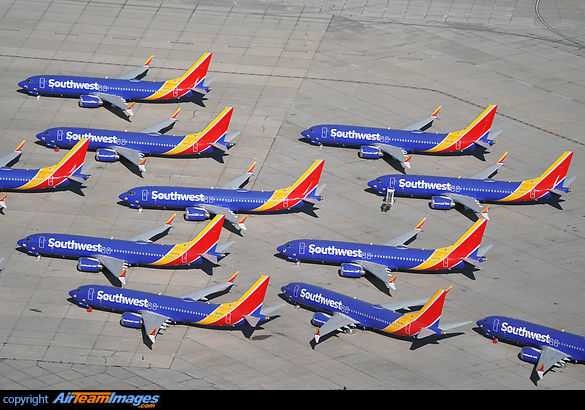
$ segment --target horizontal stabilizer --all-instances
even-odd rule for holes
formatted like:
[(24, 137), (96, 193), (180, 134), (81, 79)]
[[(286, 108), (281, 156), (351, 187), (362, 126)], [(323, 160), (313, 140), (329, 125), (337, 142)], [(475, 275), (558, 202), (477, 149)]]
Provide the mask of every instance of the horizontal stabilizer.
[(4, 193), (0, 198), (0, 208), (7, 208), (5, 201), (6, 197), (7, 197), (7, 193)]
[(480, 257), (484, 257), (487, 252), (491, 249), (493, 245), (491, 244), (489, 245), (483, 246), (478, 249), (477, 256)]
[(472, 142), (477, 145), (487, 150), (491, 148), (490, 144), (487, 143), (483, 141), (477, 140), (473, 140)]
[(269, 307), (262, 307), (260, 314), (264, 316), (268, 316), (273, 312), (282, 307), (286, 305), (286, 303), (282, 303), (284, 304), (281, 304)]
[(83, 184), (85, 181), (85, 179), (81, 177), (72, 175), (71, 175), (67, 177), (68, 180), (81, 184)]
[(216, 252), (220, 254), (221, 254), (231, 246), (236, 241), (229, 241), (227, 242), (216, 246)]
[(230, 142), (237, 137), (240, 133), (240, 131), (236, 131), (236, 132), (231, 133), (227, 135), (226, 136), (224, 139), (225, 142)]
[(216, 255), (204, 253), (201, 253), (200, 256), (205, 259), (215, 264), (217, 263), (218, 259), (218, 258)]
[(260, 320), (260, 317), (249, 315), (243, 315), (244, 319), (253, 327), (257, 327), (256, 326)]
[(573, 177), (566, 178), (563, 184), (564, 189), (565, 188), (568, 188), (573, 181), (575, 180), (576, 176), (571, 176)]

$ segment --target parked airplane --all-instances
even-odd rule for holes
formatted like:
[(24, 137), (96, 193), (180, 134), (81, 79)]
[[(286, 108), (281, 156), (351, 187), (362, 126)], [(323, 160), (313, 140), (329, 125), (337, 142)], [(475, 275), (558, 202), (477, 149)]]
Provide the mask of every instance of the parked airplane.
[(315, 203), (322, 199), (320, 195), (325, 185), (318, 185), (325, 160), (317, 160), (294, 184), (289, 187), (272, 191), (251, 191), (240, 188), (249, 178), (252, 174), (255, 163), (243, 174), (219, 188), (201, 188), (166, 186), (144, 186), (134, 188), (118, 196), (131, 207), (142, 209), (142, 207), (170, 209), (185, 209), (184, 216), (185, 220), (200, 221), (209, 218), (211, 214), (222, 215), (240, 229), (246, 229), (244, 223), (246, 217), (239, 219), (234, 212), (259, 212), (276, 211), (303, 206), (307, 203)]
[[(313, 316), (312, 323), (318, 327), (314, 337), (315, 343), (319, 343), (320, 339), (332, 332), (345, 330), (352, 332), (356, 326), (378, 330), (383, 332), (401, 336), (411, 336), (417, 339), (423, 339), (430, 336), (443, 335), (449, 330), (471, 322), (468, 321), (439, 325), (446, 293), (452, 288), (437, 291), (433, 297), (379, 304), (373, 304), (323, 288), (304, 283), (293, 282), (280, 288), (290, 301), (317, 311)], [(409, 311), (411, 307), (425, 304), (418, 312), (402, 314), (395, 311), (402, 309)]]
[(163, 225), (152, 229), (126, 240), (113, 239), (76, 235), (52, 233), (42, 233), (29, 235), (25, 238), (16, 242), (30, 254), (38, 256), (42, 255), (59, 256), (78, 259), (78, 270), (86, 272), (97, 272), (104, 268), (117, 278), (121, 285), (125, 284), (125, 278), (127, 267), (131, 265), (163, 266), (181, 266), (201, 263), (203, 259), (216, 263), (233, 241), (218, 246), (224, 216), (217, 216), (191, 241), (174, 245), (154, 244), (151, 240), (169, 231), (175, 214)]
[(160, 133), (169, 128), (176, 120), (179, 109), (169, 119), (162, 121), (139, 132), (120, 131), (73, 127), (58, 127), (47, 129), (36, 136), (48, 146), (54, 148), (60, 147), (69, 148), (82, 138), (89, 138), (89, 150), (96, 150), (95, 160), (110, 162), (116, 161), (122, 156), (137, 166), (141, 171), (145, 171), (145, 155), (181, 156), (212, 152), (216, 150), (223, 153), (234, 144), (230, 143), (240, 132), (227, 135), (227, 130), (229, 126), (233, 111), (233, 107), (227, 107), (200, 133), (190, 134), (183, 136), (164, 136)]
[(359, 156), (363, 158), (374, 159), (382, 157), (385, 153), (396, 159), (405, 167), (410, 168), (411, 153), (445, 153), (470, 152), (477, 149), (486, 150), (496, 142), (492, 139), (487, 139), (498, 105), (491, 105), (467, 127), (461, 131), (446, 133), (428, 133), (422, 132), (431, 126), (438, 113), (439, 108), (428, 118), (421, 120), (402, 129), (390, 129), (332, 124), (318, 125), (305, 130), (301, 134), (315, 144), (321, 145), (340, 145), (360, 148)]
[(480, 219), (462, 236), (452, 245), (444, 248), (434, 249), (419, 249), (409, 248), (404, 245), (412, 241), (422, 228), (425, 218), (413, 229), (388, 241), (381, 245), (322, 240), (303, 239), (290, 241), (276, 249), (289, 260), (297, 262), (304, 261), (320, 262), (331, 264), (341, 264), (339, 272), (340, 276), (356, 278), (365, 275), (366, 270), (382, 281), (390, 288), (395, 289), (394, 282), (397, 277), (389, 274), (392, 270), (425, 271), (449, 270), (466, 266), (476, 267), (485, 260), (484, 254), (490, 249), (491, 245), (481, 248), (480, 245), (486, 225), (487, 219)]
[(490, 316), (476, 322), (486, 335), (496, 342), (500, 339), (524, 346), (519, 355), (520, 359), (536, 364), (534, 370), (539, 380), (543, 378), (544, 374), (553, 367), (566, 367), (566, 361), (585, 361), (585, 337), (560, 330), (513, 318), (501, 316)]
[[(83, 173), (83, 164), (86, 155), (89, 139), (81, 139), (65, 157), (55, 165), (38, 169), (15, 169), (6, 166), (19, 158), (25, 141), (22, 141), (15, 151), (0, 158), (0, 190), (21, 191), (47, 189), (67, 186), (70, 182), (83, 183), (89, 176)], [(5, 193), (0, 199), (0, 208), (6, 208), (5, 200), (7, 195)]]
[(436, 209), (452, 209), (456, 203), (461, 204), (477, 213), (482, 213), (485, 208), (479, 202), (502, 203), (523, 203), (556, 199), (572, 190), (568, 187), (576, 177), (566, 178), (573, 152), (567, 151), (542, 174), (538, 178), (517, 182), (494, 181), (490, 179), (503, 163), (507, 153), (502, 156), (498, 162), (467, 178), (440, 177), (424, 175), (405, 175), (399, 174), (381, 176), (367, 183), (379, 193), (386, 196), (385, 201), (388, 205), (388, 209), (394, 202), (394, 195), (431, 198), (430, 207)]
[(85, 285), (70, 291), (69, 295), (74, 298), (78, 305), (90, 311), (92, 307), (124, 312), (120, 320), (121, 325), (136, 328), (142, 328), (145, 334), (150, 340), (151, 344), (155, 342), (155, 338), (160, 331), (165, 329), (169, 323), (190, 323), (207, 327), (233, 327), (247, 324), (254, 328), (260, 323), (273, 319), (267, 316), (282, 305), (263, 308), (263, 303), (269, 280), (269, 276), (261, 276), (237, 301), (232, 303), (214, 304), (206, 303), (208, 296), (215, 294), (231, 287), (238, 271), (227, 282), (190, 293), (180, 297), (174, 297), (139, 291), (99, 285)]
[(212, 54), (206, 52), (184, 75), (178, 78), (166, 81), (139, 81), (148, 71), (152, 56), (141, 66), (117, 78), (101, 78), (80, 76), (58, 75), (39, 75), (30, 77), (17, 84), (31, 95), (57, 95), (69, 97), (79, 97), (79, 107), (97, 108), (105, 102), (120, 109), (128, 116), (133, 115), (132, 109), (133, 103), (128, 104), (127, 101), (155, 101), (184, 100), (190, 98), (194, 93), (205, 94), (211, 89), (205, 83), (207, 73)]

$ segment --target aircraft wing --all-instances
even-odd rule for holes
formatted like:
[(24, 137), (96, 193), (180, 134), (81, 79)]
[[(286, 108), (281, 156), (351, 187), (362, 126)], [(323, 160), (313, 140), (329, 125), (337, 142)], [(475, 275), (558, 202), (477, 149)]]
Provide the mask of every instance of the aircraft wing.
[(123, 286), (126, 282), (125, 278), (126, 270), (126, 266), (125, 261), (120, 259), (100, 254), (93, 256), (109, 271), (119, 280)]
[(426, 219), (426, 216), (415, 228), (388, 241), (382, 244), (388, 246), (405, 246), (405, 243), (409, 241), (415, 237), (422, 229), (422, 227)]
[(157, 313), (146, 310), (140, 310), (139, 312), (142, 317), (144, 331), (153, 344), (155, 342), (155, 338), (160, 330), (166, 328), (166, 322), (171, 320), (171, 318), (167, 316), (161, 315)]
[(134, 103), (127, 104), (125, 100), (119, 96), (111, 94), (105, 93), (96, 92), (91, 94), (94, 95), (116, 107), (120, 108), (126, 115), (130, 116), (134, 115), (131, 109)]
[(541, 380), (543, 377), (545, 372), (547, 371), (558, 362), (562, 360), (567, 359), (569, 356), (565, 353), (554, 348), (545, 345), (541, 349), (541, 353), (535, 369), (538, 376)]
[(229, 190), (239, 189), (242, 185), (248, 181), (250, 177), (253, 173), (253, 170), (256, 164), (256, 160), (249, 169), (243, 174), (237, 177), (231, 181), (222, 186), (220, 189), (231, 189)]
[(6, 155), (0, 158), (0, 167), (4, 167), (16, 159), (21, 155), (21, 151), (25, 141), (22, 141), (20, 145), (13, 152)]
[(402, 148), (387, 144), (379, 143), (372, 144), (377, 147), (400, 162), (410, 168), (410, 163), (406, 161), (408, 157), (406, 152)]
[(141, 171), (145, 172), (145, 167), (143, 162), (144, 156), (142, 153), (134, 149), (129, 148), (125, 147), (115, 146), (107, 147), (113, 150), (137, 166)]
[(227, 208), (214, 205), (204, 204), (199, 204), (196, 206), (206, 210), (216, 215), (224, 215), (226, 220), (230, 222), (241, 229), (246, 230), (244, 223), (247, 216), (241, 219), (239, 219), (232, 211)]
[(177, 121), (177, 117), (180, 110), (180, 107), (171, 117), (153, 125), (146, 128), (140, 131), (141, 133), (154, 134), (161, 134), (163, 130), (167, 129)]
[(238, 270), (227, 282), (212, 286), (189, 293), (180, 297), (183, 299), (190, 299), (194, 301), (202, 300), (207, 301), (207, 296), (224, 290), (232, 286), (235, 279), (239, 272)]
[(152, 242), (152, 238), (163, 233), (166, 233), (171, 227), (172, 222), (177, 214), (173, 214), (173, 216), (163, 225), (159, 226), (137, 235), (127, 240), (129, 241), (138, 242)]
[(502, 165), (507, 154), (507, 151), (496, 163), (478, 172), (470, 177), (472, 179), (487, 179), (494, 175)]
[(350, 317), (341, 313), (337, 312), (332, 316), (319, 328), (317, 330), (315, 334), (315, 342), (318, 344), (320, 337), (324, 336), (345, 326), (358, 325), (359, 323)]
[(407, 300), (397, 302), (393, 302), (382, 304), (378, 304), (383, 308), (394, 311), (401, 309), (411, 310), (409, 308), (413, 306), (424, 305), (430, 300), (427, 296), (426, 298), (422, 298)]
[(389, 274), (386, 266), (370, 261), (356, 260), (351, 262), (357, 264), (363, 268), (368, 271), (381, 280), (389, 287), (395, 290), (395, 286), (394, 282), (396, 275)]
[(433, 122), (437, 117), (438, 113), (441, 108), (441, 106), (439, 106), (431, 116), (427, 117), (405, 127), (401, 129), (404, 130), (411, 131), (416, 130), (423, 131), (431, 127)]
[[(477, 213), (482, 213), (486, 208), (480, 204), (475, 198), (468, 196), (457, 194), (450, 193), (445, 195), (450, 198), (454, 201), (461, 204)], [(484, 215), (487, 216), (487, 213)]]
[(128, 72), (118, 77), (118, 79), (122, 79), (127, 80), (135, 79), (138, 77), (140, 77), (148, 71), (150, 62), (152, 61), (153, 56), (151, 56), (146, 62), (143, 66), (135, 68)]

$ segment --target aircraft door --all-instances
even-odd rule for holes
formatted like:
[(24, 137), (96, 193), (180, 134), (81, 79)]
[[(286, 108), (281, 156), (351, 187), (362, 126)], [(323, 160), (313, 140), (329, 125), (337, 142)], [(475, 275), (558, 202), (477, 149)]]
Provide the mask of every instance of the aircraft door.
[(45, 238), (44, 236), (40, 236), (39, 239), (39, 245), (38, 243), (39, 248), (44, 248), (45, 244)]
[(142, 192), (142, 201), (147, 201), (148, 199), (148, 191), (147, 189), (143, 189)]
[(177, 98), (178, 96), (178, 89), (176, 86), (173, 90), (173, 94), (172, 92), (174, 98)]
[(396, 190), (395, 189), (396, 183), (396, 179), (393, 177), (391, 177), (389, 183), (389, 189), (392, 191)]
[(188, 259), (188, 257), (187, 252), (185, 252), (181, 255), (182, 261), (182, 263), (187, 263)]
[(44, 89), (46, 84), (46, 82), (45, 78), (41, 77), (39, 80), (39, 87), (40, 89)]
[(63, 139), (63, 130), (59, 129), (57, 132), (57, 141), (62, 141)]
[(226, 316), (225, 317), (225, 321), (227, 325), (231, 324), (231, 312), (228, 312)]
[(192, 146), (193, 153), (197, 153), (198, 151), (198, 142), (195, 142)]
[(296, 285), (293, 291), (293, 295), (295, 298), (299, 296), (300, 288), (301, 287), (297, 285), (297, 287)]
[(305, 254), (305, 250), (306, 246), (304, 242), (301, 242), (299, 245), (299, 254), (303, 254), (303, 255)]
[(458, 140), (457, 140), (455, 145), (456, 149), (457, 150), (461, 150), (461, 139), (460, 139)]
[(321, 138), (326, 140), (327, 136), (328, 129), (325, 127), (322, 128), (322, 133)]
[(444, 268), (448, 268), (449, 266), (449, 260), (448, 256), (445, 256), (444, 260), (443, 258), (443, 266)]
[(493, 331), (498, 332), (499, 328), (499, 319), (495, 319), (493, 323)]
[(531, 189), (529, 193), (530, 199), (535, 199), (536, 193), (536, 191), (534, 187), (533, 189)]

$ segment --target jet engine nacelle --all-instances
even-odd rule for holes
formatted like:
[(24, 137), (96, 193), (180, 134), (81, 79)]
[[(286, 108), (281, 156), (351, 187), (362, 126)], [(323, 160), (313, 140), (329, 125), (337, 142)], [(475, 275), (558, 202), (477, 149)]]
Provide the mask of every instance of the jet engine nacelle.
[(119, 159), (119, 157), (118, 153), (114, 150), (101, 148), (96, 150), (95, 158), (97, 161), (110, 162), (114, 162)]
[(360, 277), (364, 275), (365, 275), (365, 270), (360, 266), (356, 264), (352, 263), (343, 263), (340, 268), (339, 271), (339, 275), (343, 277), (359, 278)]
[(209, 218), (209, 214), (205, 209), (194, 207), (189, 207), (191, 208), (186, 208), (184, 214), (184, 219), (188, 221), (203, 221)]
[(360, 149), (359, 155), (361, 158), (370, 159), (377, 159), (382, 157), (383, 153), (380, 148), (379, 148), (375, 146), (361, 146)]
[(320, 327), (326, 323), (330, 318), (328, 315), (321, 312), (316, 312), (313, 316), (312, 321), (311, 321), (314, 326), (319, 327)]
[(99, 97), (90, 95), (81, 95), (79, 101), (78, 105), (81, 107), (90, 108), (95, 108), (99, 107), (103, 105), (103, 102)]
[(97, 259), (83, 257), (78, 260), (77, 268), (79, 271), (86, 272), (98, 272), (102, 269), (102, 265), (100, 263)]
[(142, 322), (142, 318), (140, 314), (138, 314), (130, 312), (124, 312), (121, 317), (120, 320), (120, 324), (123, 326), (134, 328), (141, 328)]
[(455, 202), (450, 198), (442, 196), (432, 196), (430, 204), (431, 208), (435, 209), (439, 209), (448, 210), (454, 208), (455, 204)]

